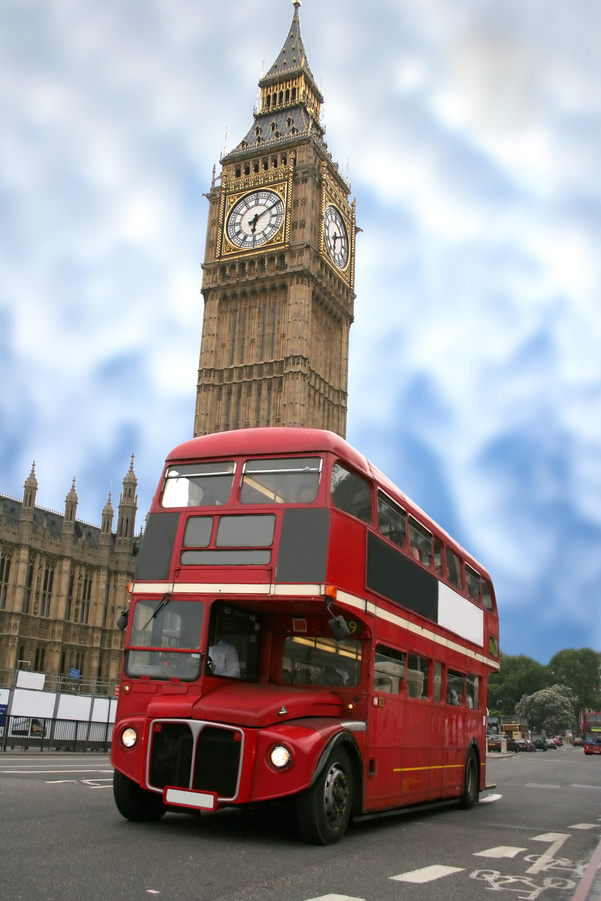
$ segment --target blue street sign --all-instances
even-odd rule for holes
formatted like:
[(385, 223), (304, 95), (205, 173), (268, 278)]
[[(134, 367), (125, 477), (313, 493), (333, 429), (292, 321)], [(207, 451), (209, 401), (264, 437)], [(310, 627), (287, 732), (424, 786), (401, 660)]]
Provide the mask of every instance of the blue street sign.
[(72, 668), (71, 668), (69, 673), (70, 677), (75, 679), (79, 679), (80, 675), (80, 671), (78, 669)]

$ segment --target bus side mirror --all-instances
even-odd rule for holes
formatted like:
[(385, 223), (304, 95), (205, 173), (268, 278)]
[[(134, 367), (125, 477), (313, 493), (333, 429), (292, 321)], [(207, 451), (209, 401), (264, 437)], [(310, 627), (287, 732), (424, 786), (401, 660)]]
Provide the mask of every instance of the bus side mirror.
[[(343, 616), (341, 615), (336, 616), (332, 614), (332, 618), (328, 622), (332, 634), (336, 641), (342, 641), (350, 636), (350, 630)], [(327, 609), (330, 614), (332, 613), (330, 605), (328, 603)]]
[(116, 623), (116, 627), (122, 632), (126, 629), (128, 621), (128, 616), (129, 610), (124, 610), (119, 617)]

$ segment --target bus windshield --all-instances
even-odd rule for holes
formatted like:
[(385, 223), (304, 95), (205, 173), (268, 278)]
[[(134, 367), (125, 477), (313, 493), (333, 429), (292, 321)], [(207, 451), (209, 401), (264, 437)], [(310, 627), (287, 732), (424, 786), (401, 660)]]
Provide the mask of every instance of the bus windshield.
[(168, 596), (161, 599), (141, 599), (134, 605), (132, 626), (125, 658), (125, 671), (129, 677), (149, 676), (156, 679), (178, 678), (189, 681), (198, 678), (200, 671), (200, 641), (205, 608), (203, 603), (173, 600)]

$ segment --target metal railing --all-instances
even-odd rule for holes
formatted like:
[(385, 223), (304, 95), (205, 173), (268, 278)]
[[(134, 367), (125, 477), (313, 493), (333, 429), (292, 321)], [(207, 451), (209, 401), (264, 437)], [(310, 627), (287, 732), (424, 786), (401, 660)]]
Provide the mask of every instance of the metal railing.
[(20, 749), (86, 751), (92, 750), (109, 751), (112, 740), (113, 722), (82, 721), (11, 715), (0, 718), (0, 751)]
[[(75, 679), (68, 675), (52, 673), (45, 674), (44, 691), (59, 692), (63, 694), (82, 694), (100, 697), (114, 697), (116, 683), (84, 679), (79, 678)], [(0, 669), (0, 688), (11, 688), (15, 686), (17, 670), (11, 669)]]

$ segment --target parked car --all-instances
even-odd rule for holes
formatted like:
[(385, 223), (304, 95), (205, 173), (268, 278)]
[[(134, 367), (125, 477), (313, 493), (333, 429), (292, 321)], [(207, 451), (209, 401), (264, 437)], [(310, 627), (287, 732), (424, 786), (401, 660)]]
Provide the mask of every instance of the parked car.
[(534, 746), (535, 750), (541, 750), (545, 749), (545, 740), (543, 736), (537, 734), (533, 734), (531, 739)]
[(574, 736), (573, 741), (573, 746), (583, 746), (583, 740), (582, 736)]
[(556, 749), (557, 747), (556, 743), (555, 743), (554, 739), (550, 738), (546, 738), (545, 740), (545, 744), (547, 749)]
[(533, 742), (529, 739), (519, 739), (517, 743), (518, 745), (518, 750), (526, 752), (534, 752), (536, 749)]
[(496, 736), (489, 736), (487, 739), (487, 750), (490, 752), (501, 752), (501, 741), (500, 737)]
[(555, 737), (555, 741), (557, 746), (559, 747), (563, 746), (564, 742), (563, 736), (559, 735)]

